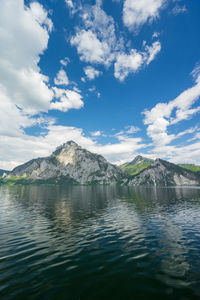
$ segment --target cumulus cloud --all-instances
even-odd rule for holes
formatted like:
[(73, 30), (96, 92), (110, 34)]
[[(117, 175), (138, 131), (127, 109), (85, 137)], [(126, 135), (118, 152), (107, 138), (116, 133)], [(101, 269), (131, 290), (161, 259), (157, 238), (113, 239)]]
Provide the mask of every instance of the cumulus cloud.
[(101, 72), (101, 71), (98, 70), (91, 66), (88, 66), (84, 68), (84, 70), (86, 77), (90, 80), (92, 80), (99, 76), (100, 76)]
[(114, 76), (120, 80), (121, 81), (123, 81), (128, 75), (128, 74), (132, 72), (133, 73), (135, 72), (142, 66), (143, 62), (143, 55), (135, 50), (137, 49), (132, 49), (129, 54), (122, 53), (118, 55), (117, 59), (114, 66)]
[[(122, 81), (126, 78), (129, 73), (135, 73), (143, 65), (148, 65), (156, 56), (161, 49), (161, 45), (159, 41), (155, 41), (151, 46), (146, 46), (143, 52), (136, 49), (131, 49), (128, 54), (125, 48), (127, 46), (122, 37), (117, 38), (114, 19), (110, 16), (108, 16), (102, 8), (102, 1), (98, 0), (95, 5), (88, 5), (83, 8), (81, 16), (83, 23), (83, 28), (79, 27), (75, 35), (71, 39), (71, 45), (76, 46), (78, 54), (80, 55), (80, 60), (94, 64), (102, 64), (108, 67), (114, 62), (114, 76)], [(90, 68), (86, 69), (89, 79), (93, 79), (95, 73), (96, 77), (100, 73), (95, 72)], [(153, 0), (153, 7), (155, 7), (154, 1), (157, 3), (157, 0)], [(137, 3), (141, 3), (141, 1), (136, 1)], [(84, 83), (84, 78), (81, 79)]]
[(159, 14), (161, 9), (166, 1), (164, 0), (139, 0), (141, 1), (135, 0), (126, 0), (124, 1), (123, 12), (123, 19), (124, 25), (128, 27), (131, 30), (136, 30), (146, 22), (150, 22), (159, 17)]
[(53, 89), (55, 93), (55, 98), (59, 99), (59, 101), (53, 102), (51, 102), (50, 109), (59, 110), (65, 112), (72, 108), (75, 109), (81, 109), (79, 108), (83, 107), (84, 103), (82, 100), (82, 98), (81, 94), (75, 91), (70, 90), (66, 89), (62, 89), (54, 87)]
[(31, 114), (36, 113), (42, 110), (46, 112), (53, 97), (53, 93), (47, 85), (48, 77), (43, 75), (40, 71), (38, 64), (41, 55), (46, 49), (48, 44), (49, 34), (51, 32), (53, 25), (51, 21), (48, 17), (48, 14), (40, 4), (36, 2), (32, 2), (29, 7), (24, 8), (24, 4), (23, 1), (17, 0), (1, 0), (0, 21), (0, 41), (1, 45), (0, 50), (0, 81), (9, 100), (13, 103), (17, 105), (26, 112)]
[(69, 84), (69, 80), (67, 75), (65, 71), (62, 69), (60, 69), (56, 76), (54, 80), (54, 83), (57, 85), (67, 85)]
[(11, 102), (9, 96), (6, 91), (4, 87), (0, 84), (0, 136), (4, 137), (7, 136), (12, 137), (20, 135), (24, 134), (23, 133), (23, 127), (28, 127), (34, 125), (36, 121), (32, 118), (31, 118), (17, 107)]
[(131, 49), (130, 53), (128, 54), (124, 53), (120, 53), (117, 57), (116, 61), (114, 65), (114, 76), (120, 80), (121, 81), (122, 81), (127, 77), (129, 73), (134, 73), (140, 69), (143, 65), (147, 65), (154, 59), (161, 49), (161, 45), (159, 41), (157, 41), (152, 44), (152, 46), (145, 46), (145, 50), (143, 52), (139, 52), (135, 49)]
[(94, 34), (91, 30), (85, 31), (87, 30), (82, 30), (78, 32), (77, 32), (76, 36), (72, 37), (71, 41), (71, 45), (77, 46), (77, 50), (80, 55), (80, 59), (87, 62), (96, 63), (109, 64), (110, 62), (110, 50), (108, 44), (104, 41), (101, 42), (97, 37), (95, 33)]
[(83, 29), (79, 28), (76, 33), (76, 35), (71, 38), (71, 44), (76, 46), (77, 50), (80, 55), (80, 59), (87, 62), (94, 63), (103, 64), (107, 66), (112, 62), (115, 57), (115, 52), (123, 48), (123, 42), (121, 38), (117, 40), (116, 36), (114, 19), (110, 16), (108, 16), (102, 8), (102, 1), (97, 1), (95, 5), (88, 5), (83, 8), (82, 12), (81, 17), (83, 24)]
[[(56, 109), (56, 105), (61, 110), (65, 111), (71, 108), (75, 108), (82, 107), (83, 103), (80, 95), (68, 90), (64, 92), (60, 92), (60, 99), (58, 99), (58, 94), (57, 90), (52, 88), (49, 83), (49, 78), (42, 73), (38, 64), (40, 60), (40, 56), (44, 53), (48, 46), (48, 42), (50, 34), (53, 28), (53, 24), (48, 15), (48, 12), (37, 2), (31, 2), (29, 6), (25, 6), (23, 0), (1, 0), (0, 21), (0, 100), (0, 132), (1, 136), (20, 137), (25, 135), (24, 130), (26, 128), (40, 123), (41, 119), (37, 115), (42, 112), (46, 112), (51, 108)], [(64, 72), (59, 72), (55, 80), (56, 84), (67, 84), (68, 79)], [(51, 103), (56, 97), (59, 101)]]
[(73, 2), (71, 1), (73, 0), (65, 0), (65, 2), (69, 8), (73, 8), (74, 6)]
[[(181, 121), (190, 119), (192, 116), (200, 111), (200, 106), (195, 105), (200, 96), (200, 75), (196, 81), (195, 85), (181, 93), (178, 97), (173, 100), (166, 103), (158, 103), (155, 107), (150, 110), (144, 111), (145, 118), (144, 120), (144, 124), (148, 125), (147, 130), (147, 135), (152, 139), (154, 146), (153, 152), (162, 157), (164, 152), (166, 157), (171, 158), (171, 161), (177, 161), (177, 155), (179, 155), (179, 162), (182, 158), (183, 160), (192, 161), (192, 155), (196, 160), (196, 155), (192, 152), (189, 153), (190, 149), (196, 149), (197, 145), (193, 144), (186, 146), (185, 148), (173, 145), (174, 146), (170, 145), (171, 142), (185, 134), (193, 133), (196, 129), (188, 129), (182, 132), (175, 134), (171, 133), (170, 135), (168, 132), (169, 127), (178, 123)], [(183, 151), (184, 155), (181, 155), (181, 151)], [(194, 150), (198, 152), (200, 155), (200, 151)]]

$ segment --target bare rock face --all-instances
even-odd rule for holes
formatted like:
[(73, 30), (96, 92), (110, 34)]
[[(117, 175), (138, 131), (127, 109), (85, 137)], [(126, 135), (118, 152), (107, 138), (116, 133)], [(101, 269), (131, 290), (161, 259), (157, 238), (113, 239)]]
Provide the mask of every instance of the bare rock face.
[(184, 169), (176, 165), (160, 159), (156, 159), (150, 166), (138, 174), (128, 181), (128, 185), (133, 186), (143, 185), (147, 186), (151, 185), (164, 186), (183, 186), (200, 185), (200, 177), (199, 175), (192, 172)]
[(100, 155), (92, 153), (82, 148), (73, 141), (69, 141), (59, 147), (53, 152), (51, 156), (44, 158), (40, 158), (32, 160), (22, 165), (17, 167), (12, 171), (11, 175), (18, 176), (28, 176), (29, 179), (33, 181), (44, 181), (67, 182), (81, 184), (92, 184), (96, 183), (103, 184), (108, 184), (118, 182), (122, 182), (127, 176), (121, 169), (107, 162), (105, 158)]

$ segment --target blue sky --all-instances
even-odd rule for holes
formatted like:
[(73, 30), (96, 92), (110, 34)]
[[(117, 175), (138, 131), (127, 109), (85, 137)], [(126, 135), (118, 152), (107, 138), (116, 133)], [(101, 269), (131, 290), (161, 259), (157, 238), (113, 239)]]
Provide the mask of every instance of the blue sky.
[(88, 150), (102, 154), (111, 162), (119, 164), (133, 159), (135, 155), (140, 154), (153, 158), (159, 157), (176, 163), (180, 162), (200, 164), (200, 121), (199, 117), (200, 107), (199, 101), (200, 95), (200, 2), (196, 0), (191, 1), (181, 0), (101, 0), (93, 1), (53, 0), (30, 1), (14, 0), (2, 0), (0, 12), (0, 137), (1, 144), (0, 155), (0, 168), (10, 169), (32, 158), (49, 155), (56, 147), (68, 140), (73, 140)]

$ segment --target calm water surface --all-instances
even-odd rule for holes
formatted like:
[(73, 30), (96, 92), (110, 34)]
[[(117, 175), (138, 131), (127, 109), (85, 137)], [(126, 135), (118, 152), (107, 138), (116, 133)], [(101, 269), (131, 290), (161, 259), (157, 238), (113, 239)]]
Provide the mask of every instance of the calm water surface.
[(192, 188), (138, 189), (112, 186), (80, 187), (30, 186), (19, 186), (11, 187), (1, 186), (0, 191), (0, 299), (150, 299), (200, 299), (200, 189)]

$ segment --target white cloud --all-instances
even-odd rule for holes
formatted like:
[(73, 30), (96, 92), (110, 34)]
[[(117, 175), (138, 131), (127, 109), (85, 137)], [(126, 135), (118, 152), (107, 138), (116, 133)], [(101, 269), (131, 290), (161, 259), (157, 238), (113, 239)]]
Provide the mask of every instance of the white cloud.
[(62, 89), (54, 87), (53, 89), (55, 93), (55, 98), (59, 99), (59, 101), (53, 102), (51, 103), (50, 108), (50, 109), (59, 110), (65, 112), (72, 108), (75, 109), (80, 109), (84, 104), (82, 100), (82, 96), (78, 92), (70, 90), (64, 89)]
[(81, 18), (82, 20), (84, 29), (78, 29), (76, 34), (71, 40), (71, 44), (77, 47), (77, 50), (80, 55), (80, 59), (87, 62), (94, 63), (103, 64), (107, 66), (114, 60), (116, 51), (123, 50), (123, 39), (116, 39), (115, 26), (114, 19), (110, 16), (108, 16), (102, 8), (102, 1), (96, 1), (96, 5), (86, 5), (82, 10)]
[(11, 102), (15, 103), (25, 111), (32, 114), (42, 110), (47, 111), (53, 95), (47, 84), (48, 78), (41, 73), (38, 64), (41, 54), (46, 50), (50, 32), (53, 26), (51, 21), (48, 17), (48, 14), (40, 4), (36, 2), (32, 2), (29, 7), (24, 7), (23, 1), (19, 0), (1, 0), (0, 21), (0, 81), (5, 91)]
[(96, 33), (97, 37), (102, 41), (106, 42), (111, 51), (118, 49), (119, 50), (123, 48), (123, 40), (117, 40), (116, 36), (115, 27), (115, 23), (113, 17), (109, 16), (105, 12), (102, 8), (102, 0), (97, 0), (95, 5), (87, 6), (84, 9), (82, 14), (82, 18), (84, 25), (87, 30), (91, 30)]
[(147, 65), (152, 61), (155, 59), (156, 55), (160, 52), (161, 48), (161, 45), (159, 41), (157, 41), (153, 43), (152, 46), (146, 46), (147, 55), (147, 59), (146, 63)]
[[(144, 112), (145, 115), (144, 124), (148, 125), (147, 130), (147, 135), (152, 139), (154, 146), (153, 151), (159, 156), (163, 157), (164, 155), (173, 161), (187, 161), (192, 161), (193, 152), (186, 152), (194, 148), (198, 145), (193, 144), (183, 147), (170, 145), (171, 142), (183, 135), (194, 132), (194, 129), (188, 129), (182, 132), (175, 134), (171, 133), (170, 135), (168, 132), (169, 127), (178, 123), (183, 120), (187, 120), (195, 114), (200, 111), (200, 106), (192, 107), (200, 97), (200, 81), (198, 77), (195, 85), (181, 93), (178, 97), (173, 100), (166, 103), (159, 103), (153, 108)], [(195, 161), (197, 153), (195, 154), (193, 159)], [(200, 156), (200, 151), (195, 150), (199, 154)], [(184, 155), (181, 155), (181, 151), (183, 151)]]
[(94, 86), (93, 86), (87, 90), (91, 91), (89, 92), (95, 92), (96, 91), (96, 87)]
[(159, 32), (154, 32), (152, 36), (152, 38), (158, 38), (160, 34)]
[(96, 90), (96, 86), (93, 86), (89, 88), (88, 91), (92, 93), (95, 93), (98, 99), (99, 98), (101, 97), (101, 93)]
[(172, 14), (176, 15), (175, 16), (179, 14), (184, 13), (188, 10), (187, 9), (185, 5), (181, 6), (177, 4), (176, 4), (174, 8), (173, 6), (172, 13)]
[(140, 128), (139, 128), (135, 126), (128, 126), (124, 127), (126, 128), (126, 133), (128, 134), (132, 134), (137, 132), (140, 131)]
[(95, 33), (94, 34), (91, 30), (85, 31), (87, 30), (82, 30), (78, 32), (77, 32), (76, 36), (71, 39), (71, 44), (77, 47), (77, 50), (80, 55), (80, 59), (87, 62), (96, 63), (109, 64), (110, 62), (110, 50), (108, 45), (105, 41), (101, 42), (97, 37)]
[(65, 0), (65, 2), (69, 8), (74, 8), (74, 6), (72, 0)]
[(126, 136), (128, 138), (129, 135), (132, 134), (136, 133), (136, 132), (140, 131), (140, 128), (139, 128), (135, 126), (125, 126), (123, 130), (121, 130), (118, 132), (114, 134), (114, 137)]
[(122, 53), (118, 55), (117, 59), (114, 66), (114, 76), (120, 80), (121, 81), (122, 81), (127, 77), (129, 73), (133, 72), (134, 73), (135, 72), (142, 66), (143, 62), (143, 55), (135, 50), (137, 49), (132, 49), (129, 54)]
[(135, 0), (126, 0), (124, 1), (123, 12), (123, 21), (125, 25), (126, 26), (130, 29), (132, 30), (136, 30), (146, 22), (150, 22), (159, 17), (159, 13), (165, 2), (165, 0), (139, 0), (141, 1)]
[[(125, 43), (123, 38), (118, 38), (117, 40), (114, 19), (110, 16), (108, 16), (102, 8), (102, 1), (98, 0), (95, 5), (87, 5), (82, 10), (82, 14), (83, 28), (78, 28), (75, 36), (71, 37), (71, 45), (76, 46), (78, 54), (80, 55), (80, 60), (94, 64), (102, 64), (108, 67), (114, 62), (114, 76), (122, 81), (126, 78), (129, 73), (135, 73), (143, 65), (148, 65), (156, 56), (161, 49), (161, 45), (159, 41), (154, 42), (152, 46), (142, 45), (145, 47), (144, 51), (139, 51), (136, 49), (131, 49), (128, 55), (125, 49)], [(99, 73), (95, 73), (90, 68), (86, 69), (89, 79), (94, 79), (94, 74), (99, 75)], [(163, 0), (149, 0), (155, 9), (155, 2), (163, 2)], [(144, 0), (132, 2), (142, 3)], [(124, 6), (128, 5), (126, 0)], [(84, 81), (83, 77), (81, 80)]]
[(67, 75), (65, 71), (62, 69), (60, 69), (56, 76), (54, 80), (54, 83), (57, 85), (67, 85), (69, 84), (69, 80)]
[(67, 57), (65, 57), (65, 58), (60, 60), (61, 65), (66, 66), (67, 66), (67, 65), (70, 61), (71, 60)]
[(101, 72), (102, 71), (97, 70), (93, 67), (92, 66), (88, 66), (84, 68), (84, 71), (86, 75), (89, 80), (92, 80), (99, 76), (100, 76)]
[(198, 81), (200, 77), (200, 62), (196, 63), (196, 64), (194, 68), (191, 73), (191, 74), (195, 81)]
[(48, 77), (42, 74), (38, 64), (40, 60), (40, 56), (44, 53), (47, 48), (50, 33), (54, 27), (48, 16), (48, 12), (37, 2), (31, 2), (29, 6), (25, 6), (22, 0), (1, 0), (0, 19), (0, 100), (0, 134), (4, 142), (11, 137), (29, 139), (24, 130), (26, 128), (37, 124), (41, 126), (41, 118), (35, 115), (43, 112), (47, 112), (53, 105), (55, 110), (57, 104), (58, 109), (67, 110), (70, 108), (76, 108), (81, 107), (83, 103), (80, 95), (76, 94), (72, 91), (67, 91), (60, 93), (61, 97), (60, 101), (51, 104), (54, 97), (58, 98), (58, 93), (50, 86)]
[(193, 127), (192, 127), (181, 132), (177, 134), (177, 137), (180, 137), (187, 134), (191, 134), (194, 133), (199, 130), (197, 126)]
[(113, 163), (117, 164), (121, 164), (125, 162), (125, 161), (129, 161), (133, 159), (139, 149), (147, 147), (146, 146), (146, 145), (142, 143), (142, 139), (140, 138), (135, 138), (129, 137), (125, 135), (118, 135), (120, 136), (116, 136), (116, 137), (118, 141), (115, 143), (103, 145), (96, 145), (95, 147), (91, 147), (91, 150), (94, 150), (94, 152), (100, 153)]
[(101, 131), (94, 131), (90, 133), (92, 134), (91, 135), (95, 137), (100, 136), (101, 135)]
[(4, 137), (7, 136), (13, 137), (15, 136), (22, 135), (23, 133), (23, 127), (28, 127), (33, 125), (36, 121), (28, 116), (19, 109), (17, 107), (10, 99), (5, 89), (1, 84), (0, 86), (0, 136)]
[(81, 5), (78, 1), (66, 0), (65, 1), (65, 2), (71, 14), (73, 15), (78, 12), (81, 8)]
[(114, 65), (114, 76), (120, 80), (121, 81), (122, 81), (127, 77), (129, 73), (134, 73), (139, 70), (142, 66), (146, 64), (147, 65), (152, 61), (161, 49), (161, 45), (159, 41), (157, 41), (152, 44), (152, 46), (145, 46), (145, 50), (143, 52), (139, 52), (135, 49), (131, 49), (130, 54), (122, 53), (120, 53), (117, 57), (117, 59)]

